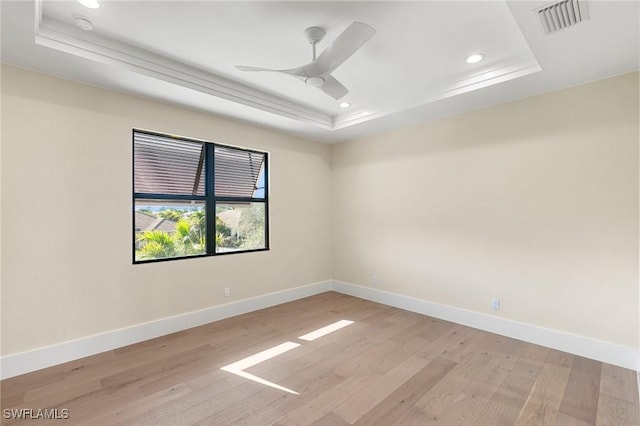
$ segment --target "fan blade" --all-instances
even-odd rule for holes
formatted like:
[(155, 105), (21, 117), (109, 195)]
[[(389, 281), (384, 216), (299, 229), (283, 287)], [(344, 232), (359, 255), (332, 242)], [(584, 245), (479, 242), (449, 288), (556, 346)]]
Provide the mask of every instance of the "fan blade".
[(337, 100), (341, 98), (346, 95), (349, 91), (336, 79), (332, 75), (328, 75), (324, 77), (325, 83), (320, 89), (332, 97)]
[(248, 66), (243, 66), (237, 65), (235, 66), (238, 70), (250, 72), (263, 71), (279, 72), (279, 70), (265, 68)]
[(338, 36), (329, 47), (327, 47), (317, 59), (303, 67), (305, 73), (309, 76), (320, 76), (330, 73), (334, 70), (351, 56), (375, 34), (375, 29), (368, 25), (360, 22), (354, 22)]
[(305, 72), (303, 67), (296, 68), (292, 69), (281, 70), (264, 68), (261, 67), (245, 66), (236, 65), (235, 67), (239, 70), (243, 71), (252, 72), (257, 72), (262, 71), (283, 73), (305, 78), (309, 77)]

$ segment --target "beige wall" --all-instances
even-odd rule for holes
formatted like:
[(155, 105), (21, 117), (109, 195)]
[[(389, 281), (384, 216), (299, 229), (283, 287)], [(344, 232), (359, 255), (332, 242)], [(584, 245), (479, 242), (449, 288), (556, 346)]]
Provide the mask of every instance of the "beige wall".
[[(330, 146), (320, 144), (208, 115), (3, 65), (2, 76), (2, 265), (2, 355), (9, 354), (249, 297), (330, 279), (330, 253), (329, 216), (317, 213), (326, 210), (330, 196)], [(266, 150), (271, 153), (271, 251), (265, 252), (141, 265), (131, 265), (131, 128), (136, 127)], [(223, 287), (231, 287), (232, 298), (223, 298)]]
[[(376, 288), (637, 348), (639, 335), (638, 248), (638, 196), (638, 74), (631, 74), (337, 145), (328, 146), (204, 114), (14, 68), (2, 66), (2, 354), (6, 355), (139, 323), (332, 278), (368, 286), (374, 273), (380, 278)], [(131, 265), (131, 127), (143, 128), (271, 151), (271, 252), (257, 253), (141, 265)], [(496, 314), (488, 308), (492, 296), (501, 297), (503, 308)], [(232, 298), (222, 298), (223, 286), (232, 288)]]
[(332, 216), (333, 278), (372, 287), (371, 275), (378, 274), (380, 289), (491, 315), (490, 298), (501, 297), (502, 307), (497, 316), (638, 348), (639, 299), (638, 288), (638, 141), (638, 75), (633, 73), (407, 128), (334, 146), (332, 153)]

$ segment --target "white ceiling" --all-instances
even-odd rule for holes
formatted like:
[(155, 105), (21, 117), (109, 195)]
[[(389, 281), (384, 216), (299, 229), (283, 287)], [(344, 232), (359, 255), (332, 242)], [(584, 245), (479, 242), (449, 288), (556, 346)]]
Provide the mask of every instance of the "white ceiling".
[[(324, 142), (338, 142), (465, 111), (640, 69), (640, 3), (636, 1), (587, 1), (589, 21), (547, 36), (534, 12), (547, 1), (392, 1), (384, 2), (296, 1), (292, 2), (146, 1), (101, 1), (100, 9), (90, 10), (75, 1), (2, 1), (2, 61), (59, 76), (166, 101), (246, 121)], [(377, 34), (332, 74), (351, 91), (341, 100), (351, 102), (351, 108), (341, 109), (333, 98), (293, 77), (274, 73), (245, 73), (234, 68), (238, 64), (280, 69), (297, 67), (311, 61), (311, 47), (302, 34), (305, 27), (320, 26), (327, 34), (318, 47), (319, 53), (353, 21), (365, 22), (375, 28)], [(74, 17), (86, 17), (96, 25), (90, 33), (75, 27)], [(470, 66), (465, 60), (469, 53), (483, 52), (486, 60)]]

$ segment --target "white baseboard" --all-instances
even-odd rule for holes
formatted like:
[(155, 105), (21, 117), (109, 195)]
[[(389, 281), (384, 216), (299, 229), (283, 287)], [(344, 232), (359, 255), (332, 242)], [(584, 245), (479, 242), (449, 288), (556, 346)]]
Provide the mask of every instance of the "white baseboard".
[(506, 336), (552, 348), (634, 370), (640, 370), (640, 353), (637, 349), (573, 334), (497, 317), (376, 289), (339, 281), (324, 281), (199, 310), (69, 341), (24, 352), (5, 356), (0, 359), (0, 379), (4, 379), (158, 337), (230, 317), (277, 305), (331, 290), (406, 310), (446, 320)]
[(613, 343), (521, 322), (510, 320), (424, 300), (340, 281), (333, 281), (331, 286), (332, 290), (345, 294), (445, 320), (525, 341), (607, 363), (635, 370), (640, 370), (640, 353), (638, 348), (628, 347)]
[(316, 283), (216, 306), (144, 323), (73, 340), (24, 352), (3, 356), (0, 360), (0, 379), (4, 379), (114, 349), (230, 317), (277, 305), (324, 292), (329, 291), (331, 287), (331, 280)]

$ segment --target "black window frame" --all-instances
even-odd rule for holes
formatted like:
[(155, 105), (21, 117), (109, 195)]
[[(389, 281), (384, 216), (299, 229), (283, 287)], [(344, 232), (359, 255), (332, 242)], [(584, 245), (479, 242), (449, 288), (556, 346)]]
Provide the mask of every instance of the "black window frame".
[[(248, 148), (218, 143), (205, 140), (186, 137), (134, 128), (132, 132), (132, 264), (141, 264), (237, 254), (270, 251), (269, 208), (269, 152)], [(154, 200), (181, 201), (197, 201), (204, 202), (206, 229), (205, 253), (181, 256), (140, 260), (136, 259), (136, 201), (145, 199)], [(137, 133), (192, 143), (203, 144), (205, 155), (202, 171), (205, 181), (205, 195), (183, 195), (173, 194), (135, 193), (135, 173), (136, 169), (135, 158), (135, 137)], [(216, 231), (216, 207), (218, 203), (264, 203), (264, 209), (265, 219), (264, 228), (265, 248), (237, 250), (222, 252), (216, 252), (217, 247), (215, 235)], [(259, 197), (215, 196), (215, 151), (216, 147), (259, 154), (264, 156), (264, 197)]]

